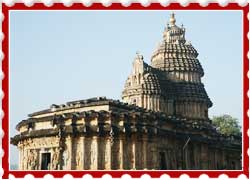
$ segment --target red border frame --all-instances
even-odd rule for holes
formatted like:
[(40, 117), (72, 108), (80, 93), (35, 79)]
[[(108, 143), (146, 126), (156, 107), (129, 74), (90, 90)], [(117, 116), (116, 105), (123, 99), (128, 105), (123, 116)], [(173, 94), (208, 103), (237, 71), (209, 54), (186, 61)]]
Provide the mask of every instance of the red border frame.
[[(247, 76), (247, 73), (249, 69), (249, 64), (247, 55), (249, 48), (249, 41), (247, 37), (247, 34), (249, 30), (249, 21), (247, 17), (249, 10), (249, 3), (244, 7), (239, 6), (237, 3), (230, 3), (226, 6), (222, 7), (217, 3), (211, 3), (205, 7), (200, 6), (198, 3), (190, 3), (186, 8), (177, 3), (172, 3), (166, 7), (161, 6), (159, 3), (153, 3), (146, 7), (143, 6), (139, 3), (132, 3), (128, 8), (119, 3), (112, 3), (110, 6), (106, 7), (99, 3), (93, 3), (89, 8), (80, 3), (74, 3), (71, 7), (66, 7), (61, 3), (56, 3), (49, 7), (46, 6), (42, 3), (35, 3), (32, 7), (28, 7), (21, 3), (17, 3), (13, 6), (9, 7), (3, 4), (3, 9), (4, 19), (2, 23), (2, 29), (4, 34), (4, 38), (2, 43), (4, 56), (2, 64), (2, 68), (4, 75), (4, 77), (2, 81), (4, 96), (2, 100), (2, 107), (5, 115), (4, 115), (2, 123), (4, 134), (2, 142), (4, 153), (2, 160), (2, 166), (4, 171), (3, 178), (8, 179), (10, 173), (17, 178), (23, 177), (28, 174), (32, 174), (35, 177), (42, 177), (48, 174), (52, 174), (55, 178), (62, 177), (66, 174), (70, 174), (76, 178), (80, 178), (86, 174), (90, 174), (96, 178), (102, 177), (105, 174), (109, 174), (114, 178), (120, 177), (125, 174), (129, 174), (132, 177), (137, 178), (144, 174), (148, 174), (153, 178), (157, 178), (164, 174), (167, 174), (171, 177), (176, 178), (183, 174), (187, 174), (191, 177), (198, 177), (203, 174), (207, 174), (209, 177), (214, 178), (222, 174), (226, 174), (230, 177), (237, 177), (241, 174), (245, 174), (249, 179), (249, 159), (247, 152), (249, 145), (249, 138), (247, 134), (247, 131), (249, 127), (249, 121), (247, 113), (249, 106), (249, 99), (247, 95), (249, 84), (249, 80)], [(150, 170), (142, 171), (127, 171), (129, 170), (121, 171), (17, 171), (9, 170), (9, 136), (8, 132), (9, 128), (9, 120), (8, 116), (9, 112), (9, 57), (9, 11), (14, 10), (173, 10), (171, 9), (180, 10), (241, 10), (243, 13), (243, 104), (244, 108), (243, 113), (243, 159), (243, 170), (225, 171), (221, 171), (217, 170), (213, 171), (208, 171), (204, 170), (200, 171), (195, 171), (183, 170), (179, 171), (175, 170), (171, 171), (148, 171)]]

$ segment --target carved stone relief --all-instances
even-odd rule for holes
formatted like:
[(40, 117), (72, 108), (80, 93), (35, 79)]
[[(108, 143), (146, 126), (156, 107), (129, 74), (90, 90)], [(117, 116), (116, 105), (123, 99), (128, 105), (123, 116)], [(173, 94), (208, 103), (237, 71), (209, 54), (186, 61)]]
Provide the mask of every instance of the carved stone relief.
[(70, 157), (70, 153), (67, 147), (65, 147), (65, 149), (63, 153), (63, 169), (66, 170), (67, 169)]
[(56, 148), (53, 153), (52, 158), (51, 169), (53, 170), (57, 170), (59, 167), (59, 163), (60, 157), (59, 150), (60, 149)]
[(38, 158), (37, 160), (38, 156), (36, 150), (30, 150), (30, 152), (29, 152), (27, 160), (28, 170), (36, 170), (37, 168), (37, 164), (38, 166), (37, 162)]
[(82, 153), (79, 149), (76, 156), (76, 163), (77, 169), (81, 169), (82, 167)]

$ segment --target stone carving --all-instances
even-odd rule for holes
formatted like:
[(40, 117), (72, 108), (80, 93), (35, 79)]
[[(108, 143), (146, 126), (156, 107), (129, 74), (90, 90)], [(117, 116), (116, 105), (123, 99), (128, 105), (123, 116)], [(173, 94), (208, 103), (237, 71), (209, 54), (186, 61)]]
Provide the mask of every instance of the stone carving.
[(47, 138), (37, 138), (25, 140), (23, 142), (23, 146), (27, 147), (25, 148), (34, 149), (46, 147), (58, 147), (59, 145), (59, 138), (55, 137), (51, 137)]
[(68, 147), (66, 147), (63, 153), (64, 167), (63, 169), (67, 169), (68, 165), (68, 163), (70, 156), (69, 150), (66, 148)]
[(78, 150), (76, 158), (76, 165), (78, 168), (82, 166), (82, 152), (79, 150)]
[(23, 156), (22, 167), (23, 170), (28, 169), (27, 167), (28, 163), (27, 161), (28, 159), (27, 150), (24, 150), (23, 153), (22, 158)]
[(30, 150), (30, 154), (29, 152), (27, 162), (28, 166), (28, 170), (33, 170), (37, 169), (37, 154), (36, 150)]
[(52, 165), (51, 169), (53, 170), (57, 170), (58, 169), (60, 156), (59, 155), (59, 150), (57, 147), (53, 153), (52, 160), (51, 166)]
[(97, 168), (97, 154), (98, 156), (97, 151), (97, 141), (96, 137), (92, 139), (91, 148), (91, 164), (92, 166)]

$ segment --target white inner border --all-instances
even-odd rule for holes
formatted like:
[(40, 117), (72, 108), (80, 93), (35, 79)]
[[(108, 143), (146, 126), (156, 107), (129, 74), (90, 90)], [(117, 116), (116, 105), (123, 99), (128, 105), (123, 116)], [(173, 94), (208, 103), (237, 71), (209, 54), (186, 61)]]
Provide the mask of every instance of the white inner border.
[[(110, 9), (104, 10), (93, 10), (89, 9), (91, 10), (10, 10), (9, 13), (9, 20), (8, 18), (9, 24), (7, 25), (9, 25), (8, 29), (10, 30), (10, 17), (11, 17), (10, 14), (15, 11), (50, 11), (48, 12), (57, 11), (143, 11), (167, 11), (165, 12), (171, 11), (169, 12), (176, 11), (174, 12), (183, 11), (230, 11), (240, 11), (242, 16), (242, 32), (241, 37), (243, 45), (242, 54), (242, 101), (243, 112), (242, 113), (242, 131), (245, 130), (244, 127), (244, 101), (243, 103), (244, 95), (244, 91), (243, 87), (244, 77), (243, 71), (244, 67), (244, 56), (245, 58), (244, 51), (244, 45), (245, 47), (244, 40), (244, 15), (242, 10), (194, 10), (177, 10), (173, 9), (169, 10), (170, 9), (162, 10), (146, 10), (148, 9), (142, 10), (114, 10)], [(210, 172), (217, 171), (223, 172), (226, 171), (242, 171), (243, 169), (244, 162), (243, 155), (244, 143), (243, 139), (244, 135), (242, 132), (242, 169), (240, 170), (93, 170), (96, 171), (103, 171), (107, 172), (112, 171), (167, 171), (183, 171), (181, 172), (190, 171), (212, 171)], [(10, 167), (10, 137), (10, 128), (8, 132), (9, 138), (9, 155), (8, 159), (9, 167), (9, 171), (27, 171), (25, 170), (11, 170)], [(9, 57), (9, 71), (10, 69), (10, 61), (11, 57), (10, 50), (10, 44), (11, 40), (10, 35), (10, 31), (9, 31)], [(78, 170), (48, 170), (52, 172), (55, 171), (80, 171)], [(10, 70), (9, 72), (9, 84), (10, 84)], [(9, 119), (9, 123), (10, 121), (10, 114), (8, 114)], [(39, 170), (28, 170), (31, 171), (41, 171)], [(10, 111), (10, 102), (9, 104), (9, 113)], [(86, 171), (94, 171), (92, 170), (83, 170)], [(10, 100), (10, 93), (9, 95), (9, 102)], [(9, 129), (10, 127), (10, 123), (9, 124)], [(247, 155), (249, 154), (246, 151)], [(9, 89), (10, 89), (10, 85), (9, 85)]]

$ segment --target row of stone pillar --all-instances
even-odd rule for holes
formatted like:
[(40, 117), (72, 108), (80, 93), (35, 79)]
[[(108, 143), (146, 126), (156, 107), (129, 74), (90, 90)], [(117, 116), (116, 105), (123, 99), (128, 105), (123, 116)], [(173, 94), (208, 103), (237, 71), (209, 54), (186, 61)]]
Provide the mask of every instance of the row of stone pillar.
[[(153, 148), (149, 148), (149, 143), (147, 137), (142, 137), (138, 138), (135, 133), (130, 137), (121, 136), (112, 138), (108, 137), (100, 137), (96, 136), (88, 137), (70, 137), (66, 138), (66, 143), (67, 147), (65, 151), (69, 151), (70, 156), (69, 161), (65, 161), (64, 169), (81, 170), (110, 170), (114, 170), (123, 169), (127, 170), (136, 169), (155, 169), (157, 166), (157, 154)], [(64, 159), (68, 158), (65, 155)]]

